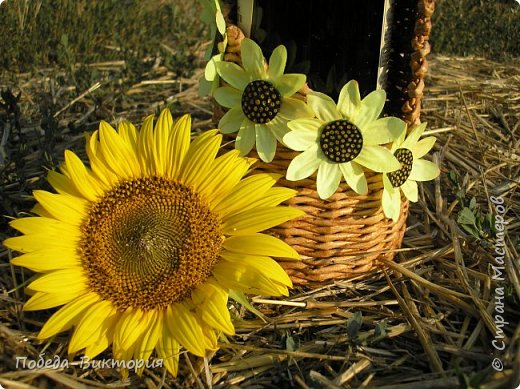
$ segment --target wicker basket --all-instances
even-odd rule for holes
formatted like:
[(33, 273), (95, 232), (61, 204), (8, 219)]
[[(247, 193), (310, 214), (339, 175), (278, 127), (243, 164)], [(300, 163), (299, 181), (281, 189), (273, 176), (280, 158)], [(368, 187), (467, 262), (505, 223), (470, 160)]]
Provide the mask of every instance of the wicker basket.
[[(335, 280), (344, 280), (370, 271), (376, 267), (380, 259), (392, 260), (402, 241), (408, 213), (408, 201), (402, 201), (400, 219), (395, 223), (384, 216), (381, 204), (383, 185), (380, 173), (366, 172), (369, 190), (367, 195), (358, 195), (343, 182), (333, 196), (326, 200), (320, 199), (316, 189), (316, 176), (296, 182), (280, 179), (278, 185), (296, 189), (299, 193), (286, 204), (306, 211), (305, 216), (272, 229), (270, 233), (279, 237), (296, 249), (302, 257), (302, 261), (278, 261), (287, 272), (295, 285), (319, 285)], [(384, 114), (400, 117), (409, 124), (419, 123), (421, 103), (424, 87), (424, 80), (428, 67), (425, 56), (429, 53), (428, 35), (431, 29), (431, 19), (435, 5), (435, 0), (400, 0), (395, 2), (392, 28), (391, 51), (386, 89), (388, 99)], [(275, 158), (271, 163), (258, 162), (254, 172), (278, 173), (284, 177), (289, 163), (298, 154), (279, 144)], [(235, 25), (229, 25), (228, 30), (228, 45), (225, 60), (240, 63), (239, 48), (244, 35)], [(223, 112), (215, 105), (215, 113), (218, 118)], [(227, 11), (228, 20), (235, 13)], [(225, 148), (229, 149), (234, 146), (230, 142)], [(258, 157), (253, 150), (251, 157)]]

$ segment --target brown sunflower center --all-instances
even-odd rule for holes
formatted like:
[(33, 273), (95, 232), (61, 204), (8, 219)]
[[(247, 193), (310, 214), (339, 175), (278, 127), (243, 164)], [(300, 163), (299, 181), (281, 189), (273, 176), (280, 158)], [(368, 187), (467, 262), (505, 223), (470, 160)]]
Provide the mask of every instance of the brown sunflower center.
[(410, 175), (412, 167), (413, 161), (413, 154), (409, 149), (403, 148), (395, 150), (394, 155), (401, 165), (400, 169), (393, 172), (387, 173), (388, 178), (393, 187), (399, 187), (404, 184)]
[(320, 146), (323, 153), (330, 161), (338, 163), (343, 163), (351, 161), (357, 157), (361, 151), (363, 146), (363, 138), (359, 128), (347, 120), (342, 119), (329, 122), (323, 126), (320, 138)]
[(88, 276), (90, 289), (100, 295), (103, 299), (112, 301), (121, 310), (131, 307), (146, 310), (165, 307), (186, 297), (194, 287), (206, 280), (217, 261), (223, 239), (220, 220), (208, 207), (194, 191), (184, 185), (159, 177), (145, 177), (121, 183), (91, 207), (87, 218), (82, 226), (82, 237), (79, 247), (83, 266)]
[(262, 124), (268, 123), (275, 118), (279, 111), (281, 106), (281, 95), (277, 89), (269, 82), (264, 80), (255, 80), (247, 85), (242, 95), (241, 103), (244, 114), (249, 120), (255, 123)]

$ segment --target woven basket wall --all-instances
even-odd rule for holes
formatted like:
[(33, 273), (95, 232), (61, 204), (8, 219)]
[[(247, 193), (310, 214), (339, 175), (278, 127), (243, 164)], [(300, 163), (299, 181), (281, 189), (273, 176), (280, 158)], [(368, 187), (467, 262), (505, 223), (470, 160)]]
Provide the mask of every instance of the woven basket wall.
[[(335, 280), (344, 280), (373, 270), (381, 259), (393, 259), (403, 239), (408, 211), (408, 201), (402, 201), (400, 219), (395, 223), (384, 216), (381, 204), (383, 185), (380, 173), (366, 172), (369, 190), (367, 195), (358, 195), (343, 182), (333, 196), (326, 200), (320, 199), (316, 190), (316, 175), (304, 180), (294, 182), (281, 178), (277, 185), (297, 190), (298, 194), (285, 204), (304, 210), (307, 215), (270, 230), (272, 234), (279, 237), (296, 249), (302, 257), (302, 261), (278, 261), (287, 272), (295, 285), (320, 285)], [(394, 2), (391, 45), (392, 49), (389, 59), (389, 68), (386, 89), (388, 100), (385, 106), (385, 114), (400, 117), (410, 125), (419, 123), (421, 102), (428, 65), (425, 57), (429, 52), (428, 36), (431, 30), (431, 19), (435, 6), (435, 0), (400, 0)], [(298, 154), (279, 144), (275, 158), (271, 163), (264, 163), (259, 159), (254, 172), (280, 173), (284, 177), (291, 160)], [(240, 43), (244, 36), (236, 26), (231, 24), (228, 28), (228, 45), (225, 60), (240, 63)], [(231, 6), (225, 13), (227, 20), (232, 22), (235, 14)], [(216, 119), (222, 115), (221, 107), (215, 106)], [(235, 146), (230, 142), (223, 148), (229, 150)], [(254, 150), (249, 156), (259, 158)]]

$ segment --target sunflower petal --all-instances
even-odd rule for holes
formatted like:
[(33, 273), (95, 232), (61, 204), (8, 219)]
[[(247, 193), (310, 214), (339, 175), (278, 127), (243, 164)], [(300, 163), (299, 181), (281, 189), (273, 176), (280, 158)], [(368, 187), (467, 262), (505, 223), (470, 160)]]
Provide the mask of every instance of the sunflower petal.
[(283, 99), (278, 117), (284, 119), (283, 122), (284, 126), (286, 126), (286, 121), (291, 120), (305, 118), (309, 118), (313, 117), (313, 113), (309, 106), (299, 99), (293, 98), (288, 97), (288, 98)]
[(268, 163), (272, 161), (276, 152), (277, 143), (276, 139), (267, 126), (259, 124), (255, 125), (256, 137), (256, 146), (257, 152), (261, 160)]
[(212, 174), (210, 167), (216, 156), (221, 142), (222, 136), (217, 134), (217, 130), (210, 130), (198, 136), (192, 143), (187, 153), (180, 171), (180, 181), (186, 185), (190, 185), (197, 189), (207, 176)]
[(325, 161), (322, 161), (318, 169), (317, 180), (317, 190), (319, 195), (321, 199), (327, 199), (335, 193), (339, 186), (342, 177), (342, 173), (338, 164)]
[(222, 107), (228, 108), (241, 107), (242, 92), (238, 90), (227, 86), (216, 89), (213, 96), (219, 105), (224, 106)]
[(283, 137), (283, 141), (287, 146), (293, 150), (298, 151), (304, 151), (308, 149), (313, 145), (317, 143), (318, 139), (318, 132), (314, 130), (310, 129), (300, 129), (296, 130), (293, 130), (289, 132)]
[(287, 286), (277, 283), (265, 276), (265, 271), (254, 271), (254, 269), (237, 263), (232, 263), (225, 261), (220, 261), (212, 270), (214, 277), (226, 288), (239, 290), (247, 293), (256, 294), (271, 295), (273, 296), (288, 295)]
[(437, 177), (440, 173), (439, 167), (434, 163), (423, 159), (413, 160), (412, 168), (408, 179), (415, 181), (428, 181), (433, 179)]
[(168, 160), (170, 157), (168, 147), (168, 140), (173, 124), (173, 119), (169, 109), (163, 109), (160, 114), (155, 126), (153, 136), (153, 151), (154, 149), (153, 157), (155, 170), (155, 174), (163, 176), (169, 168), (168, 164)]
[[(148, 316), (147, 320), (149, 324), (148, 326), (149, 330), (144, 332), (143, 336), (139, 343), (136, 347), (134, 354), (134, 360), (146, 362), (154, 350), (157, 344), (162, 333), (162, 328), (163, 324), (162, 315), (156, 310), (151, 310), (144, 313)], [(138, 375), (141, 375), (144, 369), (144, 365), (139, 367), (137, 371)]]
[(284, 45), (280, 45), (274, 49), (271, 55), (269, 60), (268, 75), (268, 80), (276, 80), (283, 75), (285, 69), (287, 58), (287, 50)]
[(400, 169), (400, 164), (398, 161), (389, 150), (383, 147), (379, 146), (364, 146), (360, 153), (354, 160), (355, 162), (368, 168), (376, 172), (389, 172), (394, 171)]
[(121, 315), (115, 328), (113, 350), (114, 355), (116, 359), (125, 360), (130, 360), (133, 354), (136, 345), (139, 340), (148, 329), (147, 327), (147, 323), (144, 319), (144, 315), (141, 310), (130, 307), (125, 310)]
[(99, 129), (100, 151), (110, 167), (118, 176), (126, 178), (139, 177), (141, 170), (137, 157), (131, 148), (108, 123), (101, 121)]
[(90, 292), (78, 297), (61, 308), (48, 319), (38, 334), (37, 338), (41, 340), (49, 338), (61, 332), (68, 330), (80, 320), (86, 310), (95, 303), (100, 300), (99, 296), (94, 293)]
[(292, 287), (292, 282), (285, 270), (275, 261), (271, 258), (267, 256), (258, 256), (239, 254), (227, 251), (223, 251), (220, 256), (229, 262), (241, 264), (244, 266), (256, 269), (256, 271), (264, 274), (264, 275), (280, 284)]
[(241, 125), (245, 118), (241, 106), (235, 106), (223, 115), (218, 124), (219, 130), (224, 134), (228, 134), (233, 133), (237, 131), (241, 128)]
[(74, 225), (79, 225), (83, 220), (86, 215), (87, 203), (86, 201), (79, 198), (63, 194), (55, 194), (41, 190), (33, 190), (33, 195), (40, 205), (54, 217), (59, 220)]
[(257, 234), (234, 236), (230, 237), (225, 240), (223, 244), (224, 248), (235, 253), (253, 255), (260, 255), (278, 257), (293, 259), (300, 259), (299, 254), (290, 246), (279, 239), (272, 236), (256, 233)]
[(436, 141), (436, 137), (427, 137), (423, 139), (422, 139), (415, 144), (411, 149), (413, 156), (414, 159), (418, 159), (421, 158), (429, 152), (433, 147)]
[(223, 217), (242, 209), (251, 203), (261, 198), (276, 182), (281, 176), (274, 174), (255, 174), (240, 181), (235, 187), (228, 197), (224, 197), (220, 202), (216, 203), (213, 211), (219, 213)]
[(73, 354), (83, 349), (93, 343), (97, 339), (101, 338), (104, 332), (106, 333), (108, 326), (113, 323), (114, 317), (117, 313), (116, 309), (110, 301), (102, 300), (90, 306), (80, 320), (75, 329), (69, 344), (68, 350), (69, 354)]
[(162, 333), (156, 346), (157, 357), (162, 360), (164, 365), (169, 372), (175, 377), (177, 375), (178, 369), (179, 356), (180, 348), (179, 344), (172, 335), (166, 323), (167, 322), (166, 315), (161, 313), (161, 319), (163, 322), (162, 329)]
[(345, 117), (350, 120), (355, 116), (357, 112), (361, 107), (361, 102), (358, 83), (354, 80), (351, 80), (341, 89), (338, 101), (337, 108), (340, 113)]
[(362, 130), (367, 124), (378, 119), (383, 109), (385, 102), (386, 98), (386, 94), (384, 90), (380, 89), (372, 92), (364, 98), (361, 102), (361, 108), (357, 111), (355, 115), (352, 119), (352, 123), (353, 123)]
[(81, 263), (75, 247), (64, 248), (60, 247), (50, 247), (52, 248), (40, 249), (14, 258), (10, 261), (13, 265), (22, 266), (36, 272), (45, 272), (62, 269), (79, 267)]
[(202, 331), (200, 322), (185, 303), (175, 303), (172, 307), (168, 307), (166, 321), (169, 327), (170, 332), (175, 339), (190, 352), (195, 355), (203, 357), (207, 354), (202, 340), (204, 336)]
[(315, 144), (310, 148), (304, 152), (294, 158), (290, 163), (287, 170), (286, 178), (291, 181), (297, 181), (310, 176), (317, 170), (320, 164), (321, 160), (318, 154), (318, 145)]
[(307, 102), (310, 107), (315, 114), (317, 118), (324, 122), (328, 122), (340, 119), (342, 118), (341, 114), (338, 111), (335, 102), (328, 96), (322, 93), (318, 92), (310, 92), (307, 96)]
[(211, 327), (221, 331), (228, 335), (234, 335), (235, 331), (231, 319), (229, 311), (227, 307), (228, 297), (228, 293), (219, 286), (210, 283), (206, 283), (192, 291), (192, 297), (194, 301), (199, 301), (198, 311), (201, 312), (201, 319)]
[(401, 199), (400, 192), (399, 188), (394, 188), (388, 179), (386, 174), (383, 174), (384, 191), (382, 197), (382, 204), (384, 213), (387, 218), (391, 218), (396, 223), (400, 214), (400, 209)]
[(361, 166), (356, 163), (351, 161), (352, 162), (338, 164), (345, 180), (352, 190), (359, 194), (364, 195), (368, 193), (368, 187), (366, 178), (363, 170)]
[(389, 143), (397, 139), (400, 135), (406, 131), (406, 124), (403, 120), (393, 117), (388, 117), (379, 119), (369, 123), (362, 129), (363, 143), (365, 145), (376, 145)]
[(427, 122), (425, 122), (418, 125), (414, 126), (402, 144), (401, 147), (410, 149), (411, 150), (417, 142), (422, 135), (425, 130), (427, 126)]
[[(260, 49), (259, 45), (249, 38), (245, 38), (241, 43), (241, 55), (243, 66), (245, 70), (253, 75), (255, 79), (266, 79), (265, 63), (261, 48)], [(227, 80), (223, 77), (226, 82)]]
[(77, 297), (77, 293), (62, 290), (58, 293), (53, 293), (37, 292), (33, 294), (29, 300), (25, 303), (23, 308), (25, 311), (40, 310), (52, 308), (68, 303)]
[(223, 79), (230, 85), (235, 88), (239, 90), (244, 90), (250, 81), (249, 76), (241, 67), (231, 62), (223, 61), (216, 64), (218, 72)]
[(417, 202), (418, 198), (418, 187), (416, 181), (414, 181), (409, 179), (403, 183), (400, 188), (401, 188), (407, 199), (413, 202)]
[(49, 171), (48, 173), (47, 180), (56, 191), (61, 194), (65, 194), (76, 197), (82, 197), (82, 194), (78, 190), (71, 179), (66, 176), (55, 171)]
[(230, 217), (225, 219), (222, 225), (223, 231), (224, 234), (233, 235), (247, 235), (262, 231), (303, 215), (306, 213), (295, 208), (285, 207), (263, 207), (261, 208), (257, 208), (235, 214)]
[(68, 269), (63, 269), (54, 271), (40, 276), (27, 287), (31, 290), (48, 293), (59, 293), (63, 290), (67, 290), (67, 293), (74, 293), (77, 295), (81, 295), (87, 289), (87, 279), (78, 268), (70, 268)]
[(278, 78), (278, 79), (274, 84), (275, 88), (278, 90), (282, 97), (287, 98), (292, 96), (305, 85), (306, 80), (306, 76), (303, 74), (284, 74)]
[(240, 151), (240, 155), (243, 156), (247, 155), (251, 151), (255, 144), (256, 140), (256, 132), (255, 127), (252, 125), (240, 129), (237, 136), (235, 144), (235, 148)]
[(184, 161), (190, 146), (191, 119), (191, 115), (184, 115), (174, 123), (168, 138), (168, 144), (167, 148), (169, 157), (168, 158), (169, 162), (168, 175), (171, 178), (176, 178)]

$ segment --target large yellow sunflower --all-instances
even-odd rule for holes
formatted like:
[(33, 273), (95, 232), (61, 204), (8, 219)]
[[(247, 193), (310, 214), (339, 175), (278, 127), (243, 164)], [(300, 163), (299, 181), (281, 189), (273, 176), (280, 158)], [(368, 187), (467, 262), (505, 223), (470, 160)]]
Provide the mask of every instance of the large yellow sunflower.
[(271, 174), (259, 174), (243, 178), (253, 161), (239, 156), (236, 149), (216, 158), (221, 139), (216, 129), (205, 132), (190, 143), (191, 118), (186, 115), (174, 122), (169, 111), (164, 109), (153, 128), (153, 116), (147, 117), (140, 132), (128, 122), (120, 124), (117, 131), (105, 122), (87, 139), (88, 167), (71, 151), (66, 151), (61, 173), (50, 172), (49, 181), (58, 193), (36, 190), (34, 196), (38, 203), (33, 211), (39, 216), (16, 219), (10, 224), (24, 235), (5, 240), (5, 246), (26, 254), (13, 259), (12, 263), (42, 273), (27, 287), (32, 296), (23, 307), (27, 310), (39, 310), (62, 306), (45, 324), (38, 335), (41, 340), (74, 328), (68, 349), (71, 354), (82, 352), (91, 359), (112, 345), (116, 360), (147, 360), (154, 351), (173, 375), (177, 373), (180, 346), (199, 357), (216, 348), (218, 333), (233, 334), (234, 329), (227, 306), (229, 290), (268, 295), (287, 295), (291, 281), (283, 270), (271, 257), (300, 258), (295, 250), (274, 237), (259, 232), (301, 215), (301, 211), (277, 205), (294, 195), (294, 191), (273, 186), (278, 177)]

